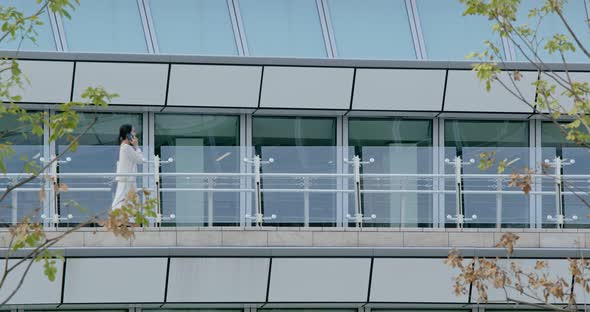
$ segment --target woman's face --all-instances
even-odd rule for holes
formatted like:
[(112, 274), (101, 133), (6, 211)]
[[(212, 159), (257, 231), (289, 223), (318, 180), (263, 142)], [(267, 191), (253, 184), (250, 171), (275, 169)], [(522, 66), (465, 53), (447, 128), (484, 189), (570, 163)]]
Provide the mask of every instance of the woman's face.
[(133, 128), (132, 127), (131, 133), (132, 137), (135, 137), (136, 135), (135, 129)]

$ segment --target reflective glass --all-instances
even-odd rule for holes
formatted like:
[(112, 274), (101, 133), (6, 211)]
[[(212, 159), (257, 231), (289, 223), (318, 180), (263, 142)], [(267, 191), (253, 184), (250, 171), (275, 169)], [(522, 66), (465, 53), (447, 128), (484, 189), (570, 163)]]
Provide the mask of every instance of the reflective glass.
[[(432, 191), (432, 169), (433, 160), (432, 139), (432, 122), (427, 120), (378, 119), (357, 118), (351, 118), (348, 125), (349, 133), (349, 159), (356, 154), (364, 161), (374, 161), (362, 166), (362, 195), (363, 215), (368, 216), (375, 215), (375, 220), (366, 222), (363, 226), (404, 226), (409, 227), (432, 226)], [(349, 197), (349, 214), (354, 215), (355, 210), (353, 193)]]
[[(529, 140), (528, 123), (524, 121), (503, 121), (445, 120), (445, 148), (444, 155), (449, 161), (444, 163), (444, 172), (452, 176), (445, 177), (444, 186), (446, 191), (456, 191), (456, 181), (453, 175), (455, 169), (453, 162), (458, 155), (465, 164), (462, 166), (463, 180), (463, 214), (470, 219), (475, 215), (476, 219), (467, 221), (465, 226), (494, 227), (499, 225), (503, 227), (517, 227), (528, 226), (529, 216), (529, 199), (519, 188), (509, 186), (510, 177), (488, 176), (476, 176), (480, 175), (497, 175), (497, 165), (501, 160), (513, 161), (512, 167), (517, 168), (529, 167)], [(455, 193), (445, 194), (445, 215), (453, 217), (457, 214), (456, 197)], [(478, 168), (481, 153), (492, 153), (495, 161), (493, 166), (484, 170)], [(453, 226), (455, 221), (447, 219), (447, 226)]]
[(181, 54), (220, 55), (237, 55), (237, 50), (227, 2), (216, 0), (177, 0), (172, 3), (168, 0), (150, 0), (149, 4), (160, 53)]
[(239, 4), (250, 55), (259, 56), (326, 57), (325, 47), (316, 1), (312, 0), (240, 0)]
[[(566, 221), (565, 227), (588, 227), (590, 224), (590, 218), (588, 218), (588, 207), (587, 203), (590, 202), (590, 196), (588, 192), (588, 176), (590, 176), (590, 151), (588, 148), (567, 140), (559, 127), (552, 122), (543, 122), (541, 134), (542, 152), (542, 161), (554, 162), (558, 156), (567, 164), (562, 167), (561, 173), (563, 176), (563, 204)], [(542, 210), (542, 221), (544, 227), (556, 227), (556, 222), (547, 218), (549, 215), (554, 216), (558, 214), (558, 206), (554, 192), (556, 192), (555, 176), (556, 172), (553, 166), (545, 165), (544, 174), (542, 178), (542, 191), (552, 193), (543, 195), (541, 200)], [(575, 215), (579, 220), (571, 220)], [(570, 163), (573, 159), (574, 163)]]
[[(15, 153), (13, 153), (1, 158), (6, 167), (6, 171), (7, 175), (3, 175), (0, 171), (0, 195), (4, 193), (6, 188), (13, 183), (22, 179), (25, 172), (25, 164), (30, 162), (40, 166), (39, 158), (43, 157), (43, 138), (35, 135), (30, 134), (31, 130), (30, 124), (26, 124), (19, 121), (12, 115), (5, 115), (0, 118), (0, 145), (9, 144)], [(43, 213), (40, 198), (40, 194), (43, 184), (42, 179), (38, 179), (27, 183), (21, 187), (13, 190), (4, 200), (0, 202), (0, 226), (7, 224), (14, 223), (20, 220), (25, 216), (30, 216), (32, 220), (39, 221), (39, 216)], [(23, 133), (29, 133), (29, 135), (23, 135)], [(1, 151), (6, 151), (2, 147)]]
[[(311, 174), (323, 174), (336, 173), (337, 167), (337, 155), (341, 155), (336, 146), (336, 120), (331, 118), (277, 117), (253, 117), (252, 141), (256, 152), (264, 161), (273, 158), (273, 162), (262, 166), (262, 185), (265, 190), (262, 197), (263, 209), (265, 216), (276, 215), (276, 219), (267, 221), (269, 225), (298, 226), (305, 225), (307, 216), (310, 226), (334, 226), (336, 219), (336, 178), (332, 176), (319, 177)], [(317, 191), (306, 194), (300, 190), (313, 187)]]
[(483, 51), (485, 47), (484, 40), (493, 40), (491, 26), (492, 24), (485, 18), (477, 16), (463, 16), (465, 5), (455, 0), (416, 0), (418, 12), (425, 43), (427, 55), (427, 59), (438, 60), (464, 60), (469, 53)]
[[(557, 14), (552, 14), (542, 17), (529, 18), (528, 15), (531, 10), (542, 6), (545, 2), (533, 0), (523, 0), (519, 8), (518, 18), (515, 24), (520, 25), (526, 24), (533, 29), (537, 29), (537, 40), (533, 43), (538, 46), (537, 52), (542, 61), (547, 62), (562, 62), (559, 52), (550, 54), (544, 49), (545, 44), (556, 34), (565, 34), (577, 49), (574, 53), (568, 52), (565, 56), (567, 62), (589, 62), (588, 58), (577, 46), (563, 23)], [(578, 38), (586, 48), (590, 45), (590, 34), (588, 30), (588, 25), (585, 4), (585, 0), (570, 0), (565, 2), (563, 13), (566, 20)], [(524, 56), (517, 48), (517, 61), (527, 61)], [(524, 48), (525, 54), (534, 59), (532, 51), (528, 49)]]
[[(68, 191), (60, 194), (59, 198), (60, 216), (66, 216), (72, 214), (73, 219), (63, 222), (68, 223), (77, 223), (86, 221), (91, 216), (99, 215), (104, 218), (107, 212), (110, 211), (116, 186), (114, 176), (119, 155), (118, 135), (120, 126), (127, 123), (132, 125), (141, 144), (142, 132), (142, 114), (110, 113), (78, 113), (80, 120), (78, 130), (72, 134), (76, 136), (81, 134), (78, 147), (73, 151), (67, 152), (63, 157), (70, 157), (72, 161), (58, 165), (58, 171), (61, 176), (59, 183), (65, 183), (68, 187)], [(60, 139), (55, 146), (58, 154), (65, 151), (69, 142), (65, 139)], [(136, 177), (138, 190), (146, 186), (144, 179)], [(77, 175), (82, 173), (104, 173), (104, 175), (95, 176), (87, 175)], [(143, 172), (140, 165), (137, 172)]]
[[(173, 157), (174, 162), (161, 165), (162, 211), (165, 216), (175, 215), (175, 219), (164, 222), (167, 224), (180, 226), (225, 225), (238, 225), (240, 221), (240, 188), (245, 188), (243, 179), (238, 175), (240, 171), (239, 116), (156, 114), (155, 119), (155, 142), (156, 154), (165, 160)], [(237, 174), (234, 176), (227, 176), (227, 174)], [(214, 175), (218, 173), (225, 176)]]
[(345, 58), (396, 59), (415, 59), (416, 57), (405, 1), (401, 0), (329, 0), (329, 9), (337, 50), (338, 57)]
[[(21, 40), (24, 34), (16, 34), (17, 38), (14, 40), (3, 39), (0, 43), (0, 49), (5, 50), (10, 50), (55, 51), (56, 49), (52, 28), (50, 22), (48, 10), (47, 9), (39, 15), (38, 21), (42, 22), (42, 25), (35, 25), (33, 29), (37, 34), (32, 33), (31, 35), (35, 38), (35, 42), (25, 38)], [(42, 5), (38, 4), (36, 0), (0, 0), (0, 7), (5, 7), (14, 6), (27, 17), (34, 15), (38, 12)]]
[(91, 0), (80, 0), (80, 4), (76, 9), (71, 19), (64, 18), (63, 23), (69, 51), (94, 52), (133, 53), (143, 53), (147, 52), (147, 48), (137, 0), (103, 0), (99, 1)]

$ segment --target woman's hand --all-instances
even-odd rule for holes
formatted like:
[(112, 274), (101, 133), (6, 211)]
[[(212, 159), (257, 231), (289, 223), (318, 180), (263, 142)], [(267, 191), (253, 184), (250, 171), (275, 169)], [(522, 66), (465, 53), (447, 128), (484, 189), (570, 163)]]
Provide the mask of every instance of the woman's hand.
[(134, 147), (138, 147), (139, 142), (137, 137), (135, 136), (133, 136), (131, 142), (130, 142)]

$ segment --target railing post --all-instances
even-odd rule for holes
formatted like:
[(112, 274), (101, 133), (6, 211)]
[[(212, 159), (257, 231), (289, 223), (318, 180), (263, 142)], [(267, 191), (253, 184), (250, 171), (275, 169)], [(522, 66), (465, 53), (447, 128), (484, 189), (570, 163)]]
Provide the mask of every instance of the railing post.
[(355, 215), (353, 216), (347, 213), (347, 220), (354, 220), (356, 227), (362, 227), (363, 221), (368, 220), (376, 219), (376, 217), (373, 213), (370, 218), (365, 218), (363, 215), (362, 203), (361, 192), (361, 178), (360, 169), (362, 165), (373, 163), (374, 159), (372, 158), (368, 161), (363, 162), (358, 155), (355, 155), (351, 161), (344, 159), (344, 163), (352, 164), (353, 168), (354, 181), (355, 185), (354, 193), (355, 197)]
[(552, 162), (547, 159), (544, 161), (548, 165), (554, 167), (555, 194), (556, 196), (555, 200), (556, 216), (547, 215), (547, 220), (555, 222), (558, 229), (562, 229), (566, 221), (577, 221), (579, 216), (573, 215), (570, 219), (565, 216), (563, 196), (563, 181), (562, 168), (567, 165), (571, 165), (575, 163), (575, 159), (565, 160), (558, 156)]
[(501, 191), (502, 191), (502, 177), (498, 177), (496, 180), (496, 189), (498, 193), (496, 195), (496, 228), (499, 229), (502, 227), (502, 209), (503, 203)]
[(309, 227), (310, 223), (310, 204), (309, 193), (308, 191), (310, 187), (310, 183), (309, 178), (307, 176), (303, 178), (304, 196), (304, 227)]
[[(159, 155), (154, 155), (154, 159), (155, 160), (151, 161), (153, 169), (154, 181), (155, 189), (154, 189), (156, 201), (155, 211), (156, 217), (154, 223), (154, 227), (160, 227), (163, 220), (171, 220), (176, 218), (175, 214), (171, 214), (167, 217), (164, 217), (162, 213), (161, 206), (160, 190), (161, 186), (160, 179), (160, 168), (162, 164), (166, 164), (174, 162), (174, 158), (169, 158), (165, 161), (161, 161)], [(150, 162), (149, 160), (145, 162)]]
[(271, 215), (271, 217), (265, 218), (262, 212), (261, 179), (261, 164), (270, 164), (274, 162), (274, 158), (271, 158), (267, 161), (262, 161), (259, 155), (255, 155), (253, 159), (244, 158), (243, 160), (244, 162), (253, 164), (254, 168), (255, 182), (255, 201), (256, 213), (254, 217), (248, 214), (244, 216), (248, 220), (254, 220), (257, 227), (261, 227), (264, 221), (267, 220), (276, 219), (276, 215)]
[(474, 215), (470, 218), (466, 218), (464, 214), (463, 199), (462, 188), (463, 190), (462, 169), (463, 165), (466, 165), (475, 163), (475, 159), (470, 159), (469, 162), (463, 162), (461, 156), (456, 156), (454, 161), (450, 161), (449, 159), (445, 159), (445, 163), (454, 166), (456, 197), (456, 212), (455, 216), (447, 215), (447, 220), (452, 220), (456, 222), (457, 228), (463, 228), (464, 222), (467, 221), (471, 221), (477, 219), (477, 215)]
[(406, 207), (407, 195), (405, 191), (406, 187), (406, 180), (403, 178), (401, 178), (400, 183), (400, 190), (402, 191), (400, 195), (400, 227), (405, 227), (406, 213)]
[(213, 177), (207, 177), (208, 184), (208, 188), (209, 190), (207, 195), (208, 197), (208, 227), (213, 227), (213, 188), (214, 184)]
[(18, 222), (18, 215), (17, 211), (18, 207), (18, 193), (17, 189), (14, 189), (12, 194), (11, 195), (11, 213), (12, 211), (11, 221), (12, 225), (16, 225)]
[[(39, 158), (39, 161), (44, 165), (51, 163), (51, 164), (47, 169), (47, 175), (51, 181), (46, 181), (47, 188), (49, 191), (49, 203), (50, 207), (49, 211), (49, 215), (42, 214), (40, 218), (49, 224), (49, 228), (58, 228), (61, 221), (69, 220), (73, 218), (73, 214), (69, 214), (65, 217), (61, 217), (59, 213), (58, 200), (58, 195), (59, 183), (57, 175), (57, 168), (59, 165), (68, 163), (72, 161), (71, 157), (66, 157), (65, 160), (56, 160), (56, 155), (51, 155), (52, 159), (47, 160), (43, 157)], [(56, 175), (52, 175), (53, 172)]]

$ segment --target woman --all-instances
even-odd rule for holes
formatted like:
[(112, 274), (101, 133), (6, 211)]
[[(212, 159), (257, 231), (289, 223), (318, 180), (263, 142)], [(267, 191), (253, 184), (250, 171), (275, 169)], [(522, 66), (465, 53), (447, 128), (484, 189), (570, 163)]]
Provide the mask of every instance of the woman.
[(112, 209), (117, 209), (126, 203), (130, 192), (134, 193), (137, 191), (136, 180), (136, 176), (118, 176), (121, 174), (133, 174), (137, 173), (137, 165), (143, 163), (144, 161), (142, 153), (138, 146), (138, 140), (135, 134), (133, 127), (128, 124), (120, 126), (118, 141), (120, 146), (119, 159), (117, 163), (117, 178), (116, 176), (117, 186), (112, 206)]

